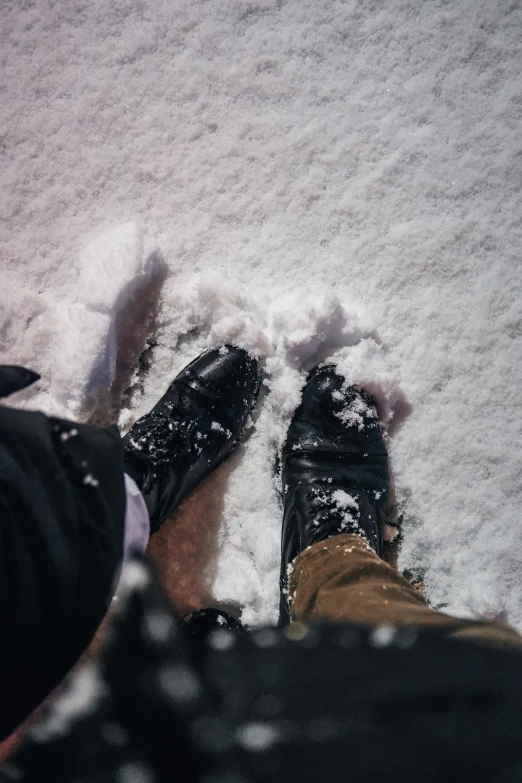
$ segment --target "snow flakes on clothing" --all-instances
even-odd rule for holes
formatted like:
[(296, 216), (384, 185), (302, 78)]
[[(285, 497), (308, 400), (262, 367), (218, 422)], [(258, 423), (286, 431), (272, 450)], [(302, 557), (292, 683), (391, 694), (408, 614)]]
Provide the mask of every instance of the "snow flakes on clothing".
[[(365, 420), (377, 417), (375, 410), (371, 405), (367, 404), (361, 396), (357, 395), (346, 404), (340, 412), (333, 414), (338, 418), (346, 425), (350, 427), (355, 427), (361, 432), (365, 425)], [(335, 394), (339, 395), (335, 399), (339, 397), (343, 400), (343, 395), (339, 392), (332, 392), (332, 398)]]
[(32, 737), (39, 742), (46, 742), (68, 734), (77, 720), (86, 715), (95, 712), (100, 701), (106, 693), (106, 687), (95, 662), (89, 662), (81, 665), (68, 680), (64, 690), (58, 699), (53, 700), (52, 705), (48, 712), (31, 731)]
[(346, 509), (350, 508), (356, 510), (360, 509), (356, 499), (344, 490), (339, 489), (333, 492), (331, 496), (336, 505), (340, 509)]

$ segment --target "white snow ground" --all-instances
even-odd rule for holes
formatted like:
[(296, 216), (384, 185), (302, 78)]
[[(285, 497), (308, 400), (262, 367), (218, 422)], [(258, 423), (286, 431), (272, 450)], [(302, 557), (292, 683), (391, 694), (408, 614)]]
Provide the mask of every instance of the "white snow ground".
[[(233, 339), (268, 353), (269, 387), (252, 436), (215, 484), (218, 553), (210, 571), (214, 598), (242, 604), (247, 623), (263, 623), (275, 619), (281, 511), (272, 475), (275, 448), (298, 397), (306, 366), (339, 350), (353, 379), (371, 383), (385, 417), (396, 407), (390, 455), (406, 523), (400, 566), (423, 570), (429, 598), (452, 612), (469, 615), (502, 610), (522, 630), (522, 563), (520, 552), (522, 481), (522, 408), (519, 400), (522, 339), (520, 256), (521, 195), (522, 9), (519, 0), (425, 0), (421, 4), (403, 0), (233, 0), (211, 4), (202, 0), (39, 0), (3, 0), (0, 21), (0, 117), (1, 361), (26, 364), (43, 374), (38, 389), (18, 396), (15, 404), (86, 418), (100, 402), (114, 371), (108, 346), (120, 343), (117, 372), (122, 391), (132, 369), (132, 351), (151, 329), (157, 344), (149, 353), (151, 365), (120, 417), (126, 425), (156, 399), (177, 371), (207, 345)], [(150, 314), (167, 270), (156, 321)]]

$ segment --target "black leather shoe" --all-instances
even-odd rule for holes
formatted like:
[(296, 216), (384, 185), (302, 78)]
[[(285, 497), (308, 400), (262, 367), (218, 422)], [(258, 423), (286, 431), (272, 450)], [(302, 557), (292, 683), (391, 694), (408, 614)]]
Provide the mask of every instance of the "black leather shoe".
[(249, 415), (255, 404), (260, 386), (260, 371), (258, 362), (242, 349), (230, 345), (203, 354), (184, 369), (171, 384), (166, 393), (149, 413), (137, 421), (123, 440), (125, 455), (125, 471), (135, 480), (145, 499), (151, 522), (151, 533), (156, 532), (162, 523), (192, 490), (229, 455), (239, 440)]
[(281, 623), (290, 619), (286, 597), (288, 566), (304, 549), (329, 537), (344, 533), (354, 533), (364, 537), (377, 554), (382, 555), (382, 528), (386, 517), (389, 489), (388, 455), (373, 400), (367, 392), (355, 386), (342, 390), (344, 378), (337, 374), (334, 366), (323, 366), (312, 371), (303, 392), (302, 401), (293, 418), (282, 454), (282, 476), (284, 507), (282, 539), (281, 588)]

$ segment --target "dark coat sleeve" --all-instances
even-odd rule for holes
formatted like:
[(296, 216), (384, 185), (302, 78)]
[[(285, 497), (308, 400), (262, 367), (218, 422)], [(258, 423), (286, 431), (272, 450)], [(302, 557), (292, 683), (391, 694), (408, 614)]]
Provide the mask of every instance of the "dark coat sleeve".
[(49, 417), (43, 414), (0, 407), (0, 739), (6, 737), (46, 696), (60, 681), (86, 648), (108, 607), (122, 556), (125, 501), (123, 474), (123, 452), (117, 428), (101, 429)]

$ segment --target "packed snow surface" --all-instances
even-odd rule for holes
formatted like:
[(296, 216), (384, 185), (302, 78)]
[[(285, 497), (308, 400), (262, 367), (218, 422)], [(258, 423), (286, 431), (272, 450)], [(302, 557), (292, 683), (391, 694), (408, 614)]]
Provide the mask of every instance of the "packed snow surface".
[[(42, 0), (38, 2), (3, 0), (1, 18), (0, 217), (1, 274), (0, 315), (1, 361), (28, 365), (43, 376), (36, 388), (13, 397), (13, 403), (84, 420), (101, 420), (120, 408), (120, 425), (126, 428), (157, 399), (183, 365), (208, 346), (230, 342), (248, 346), (266, 361), (266, 387), (248, 440), (172, 521), (182, 530), (177, 548), (164, 546), (163, 558), (182, 552), (172, 575), (185, 590), (185, 604), (208, 600), (237, 606), (251, 625), (276, 619), (281, 504), (274, 472), (275, 458), (309, 367), (333, 356), (348, 381), (363, 384), (376, 396), (380, 420), (390, 426), (390, 457), (405, 521), (400, 566), (422, 573), (432, 603), (464, 615), (503, 611), (522, 630), (522, 561), (520, 555), (522, 484), (520, 372), (522, 354), (521, 197), (522, 8), (520, 2), (368, 0), (240, 0), (212, 3), (196, 0)], [(205, 577), (198, 589), (188, 575), (198, 569)]]

